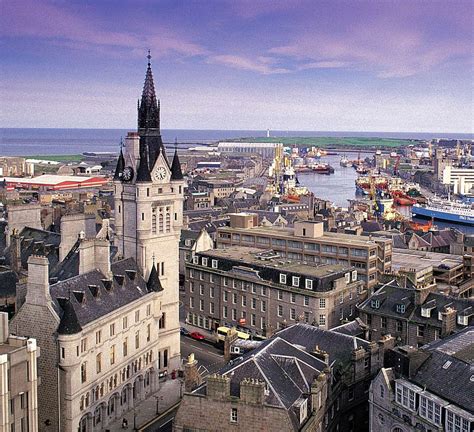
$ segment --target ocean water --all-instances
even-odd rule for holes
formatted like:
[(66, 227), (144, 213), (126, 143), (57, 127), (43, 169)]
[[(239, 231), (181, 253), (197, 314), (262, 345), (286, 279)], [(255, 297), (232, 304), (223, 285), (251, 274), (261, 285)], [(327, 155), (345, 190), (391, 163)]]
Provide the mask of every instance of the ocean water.
[[(118, 152), (120, 138), (126, 136), (127, 132), (134, 129), (50, 129), (0, 128), (0, 155), (18, 156), (45, 155), (78, 154), (85, 152)], [(248, 137), (265, 137), (268, 131), (260, 130), (165, 130), (161, 131), (165, 143), (173, 143), (176, 137), (181, 145), (214, 142), (225, 139)], [(322, 131), (270, 131), (271, 136), (290, 137), (326, 136), (339, 137), (370, 137), (412, 139), (448, 138), (459, 139), (466, 139), (473, 138), (472, 134), (411, 133), (379, 132), (354, 132), (344, 131), (340, 132)]]

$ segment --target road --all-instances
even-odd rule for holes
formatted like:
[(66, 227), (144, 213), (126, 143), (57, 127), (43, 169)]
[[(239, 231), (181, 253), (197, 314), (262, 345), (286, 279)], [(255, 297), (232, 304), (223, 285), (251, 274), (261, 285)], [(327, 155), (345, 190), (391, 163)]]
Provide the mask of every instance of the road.
[(181, 356), (185, 361), (190, 353), (195, 353), (195, 358), (198, 362), (198, 365), (203, 366), (207, 369), (208, 373), (213, 373), (218, 371), (225, 364), (223, 356), (223, 351), (217, 348), (213, 345), (207, 342), (194, 340), (186, 336), (181, 336)]
[(158, 419), (152, 422), (145, 427), (139, 429), (140, 432), (172, 432), (173, 420), (176, 414), (178, 407), (176, 407), (163, 415)]

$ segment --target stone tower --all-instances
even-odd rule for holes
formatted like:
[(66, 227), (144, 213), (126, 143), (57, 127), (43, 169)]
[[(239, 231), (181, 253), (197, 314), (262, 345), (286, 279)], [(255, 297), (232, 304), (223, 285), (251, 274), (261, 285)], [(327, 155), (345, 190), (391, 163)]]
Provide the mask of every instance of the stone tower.
[(150, 60), (152, 56), (148, 55), (148, 65), (141, 99), (138, 104), (138, 133), (129, 133), (125, 148), (121, 149), (114, 177), (115, 199), (115, 224), (116, 232), (115, 241), (119, 254), (126, 258), (133, 257), (137, 262), (145, 278), (148, 279), (154, 265), (162, 288), (162, 306), (163, 318), (160, 322), (160, 336), (163, 347), (170, 347), (172, 352), (179, 352), (179, 242), (183, 219), (184, 181), (176, 148), (171, 165), (167, 158), (160, 130), (160, 103), (156, 96)]

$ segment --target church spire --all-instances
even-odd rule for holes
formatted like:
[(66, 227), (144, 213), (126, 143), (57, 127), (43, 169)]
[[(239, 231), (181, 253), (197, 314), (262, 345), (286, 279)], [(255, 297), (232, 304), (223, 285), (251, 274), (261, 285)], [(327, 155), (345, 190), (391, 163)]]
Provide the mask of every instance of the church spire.
[(138, 129), (160, 129), (160, 116), (159, 103), (156, 97), (152, 70), (151, 67), (151, 58), (150, 51), (149, 49), (147, 57), (148, 61), (145, 80), (142, 93), (141, 100), (138, 107)]
[(114, 180), (120, 180), (125, 166), (125, 163), (123, 153), (123, 141), (121, 138), (120, 151), (119, 157), (118, 159), (115, 172), (114, 175)]
[(180, 161), (179, 161), (177, 145), (177, 138), (175, 141), (175, 151), (171, 167), (171, 180), (182, 180), (183, 178)]

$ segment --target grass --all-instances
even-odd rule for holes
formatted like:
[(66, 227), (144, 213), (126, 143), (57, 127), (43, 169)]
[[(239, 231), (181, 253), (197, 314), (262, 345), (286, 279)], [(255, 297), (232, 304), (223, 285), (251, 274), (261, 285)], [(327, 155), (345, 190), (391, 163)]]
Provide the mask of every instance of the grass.
[(83, 160), (84, 156), (80, 154), (76, 154), (74, 155), (44, 155), (28, 156), (24, 156), (25, 158), (30, 159), (47, 160), (51, 161), (66, 162), (79, 162)]
[(296, 145), (300, 147), (316, 146), (317, 147), (328, 147), (332, 148), (337, 147), (360, 148), (369, 148), (374, 149), (381, 148), (397, 148), (414, 144), (414, 140), (379, 138), (338, 137), (262, 137), (258, 137), (254, 138), (243, 138), (236, 141), (269, 142), (281, 142), (286, 146), (291, 146)]

